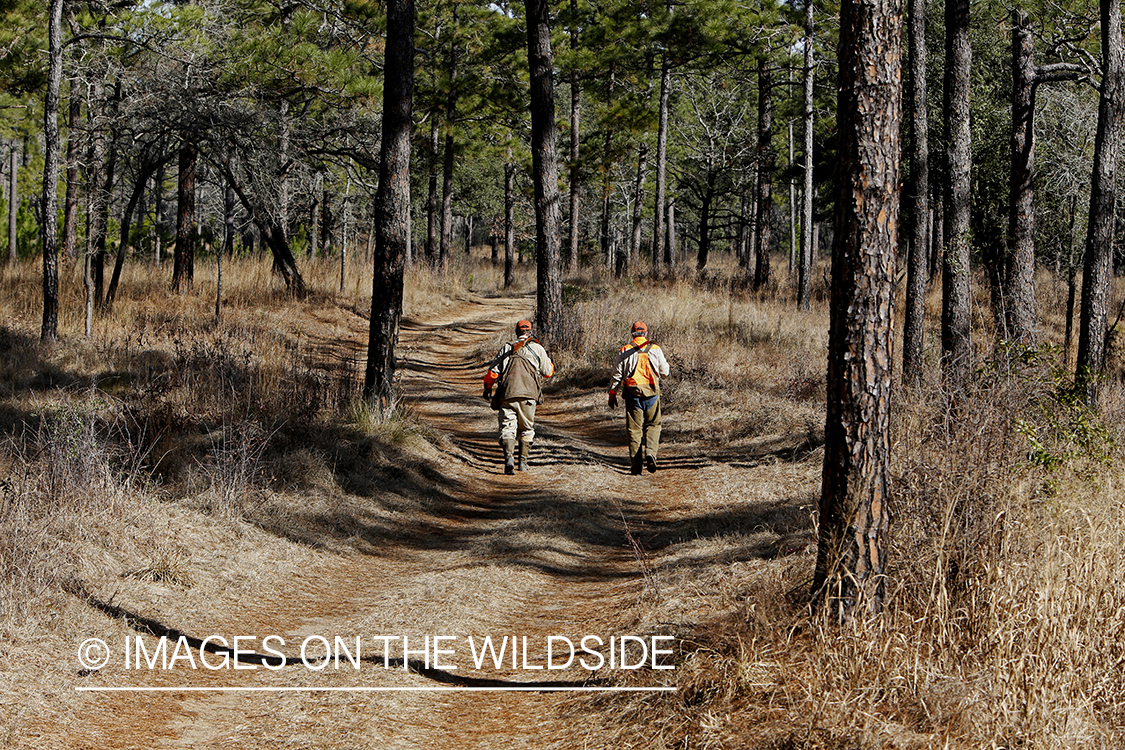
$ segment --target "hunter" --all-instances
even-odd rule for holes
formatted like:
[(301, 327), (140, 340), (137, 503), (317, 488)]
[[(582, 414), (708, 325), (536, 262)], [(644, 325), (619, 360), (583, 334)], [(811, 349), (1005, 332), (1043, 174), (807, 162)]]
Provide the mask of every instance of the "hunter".
[(531, 323), (526, 319), (516, 322), (516, 340), (504, 344), (484, 375), (484, 387), (483, 396), (498, 413), (499, 439), (505, 458), (505, 474), (513, 474), (517, 468), (516, 457), (518, 436), (518, 471), (528, 471), (528, 458), (534, 437), (535, 406), (541, 401), (543, 382), (554, 374), (554, 366), (545, 349), (533, 335)]
[(647, 325), (642, 321), (636, 321), (631, 328), (631, 342), (622, 346), (612, 371), (608, 395), (609, 409), (617, 408), (619, 389), (623, 389), (630, 454), (631, 474), (641, 475), (643, 465), (650, 472), (656, 472), (662, 418), (659, 380), (669, 374), (669, 365), (659, 345), (649, 341)]

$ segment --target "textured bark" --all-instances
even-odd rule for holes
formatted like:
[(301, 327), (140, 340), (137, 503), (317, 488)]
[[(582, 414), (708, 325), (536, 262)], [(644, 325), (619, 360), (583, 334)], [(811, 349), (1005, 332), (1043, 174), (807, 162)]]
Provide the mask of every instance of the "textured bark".
[(832, 262), (832, 297), (829, 338), (827, 415), (817, 557), (813, 586), (814, 601), (844, 618), (880, 612), (884, 596), (889, 508), (888, 465), (896, 251), (898, 241), (901, 83), (901, 0), (845, 0), (841, 9), (839, 87), (840, 181)]
[(61, 84), (62, 58), (61, 23), (63, 0), (50, 0), (48, 20), (48, 76), (44, 96), (44, 170), (42, 200), (44, 218), (43, 227), (43, 297), (44, 301), (41, 334), (41, 341), (52, 342), (57, 341), (58, 317), (58, 227), (55, 219), (57, 212), (57, 193), (56, 189), (59, 167), (60, 136), (58, 123), (59, 95)]
[[(606, 127), (604, 151), (602, 157), (602, 186), (600, 232), (603, 261), (607, 268), (612, 266), (613, 260), (611, 253), (611, 203), (612, 181), (612, 144), (614, 133), (612, 122), (607, 122)], [(612, 104), (614, 95), (616, 80), (616, 71), (611, 65), (608, 89), (607, 102)]]
[(514, 186), (516, 166), (512, 160), (511, 148), (509, 149), (508, 160), (505, 164), (505, 186), (504, 190), (505, 212), (504, 224), (505, 234), (504, 283), (505, 288), (509, 288), (515, 283), (514, 272), (514, 252), (515, 240), (514, 207), (515, 203)]
[(757, 156), (759, 167), (757, 173), (757, 197), (755, 254), (754, 289), (759, 289), (768, 284), (770, 275), (771, 216), (772, 202), (772, 182), (776, 159), (776, 155), (772, 145), (773, 131), (772, 104), (772, 71), (766, 59), (762, 58), (759, 62), (758, 69), (759, 94)]
[(811, 299), (811, 276), (814, 251), (813, 244), (813, 185), (814, 167), (813, 154), (814, 100), (814, 75), (813, 56), (814, 34), (814, 0), (805, 0), (804, 75), (804, 109), (803, 113), (804, 133), (802, 212), (801, 228), (802, 226), (801, 258), (798, 276), (798, 306), (804, 310), (809, 310)]
[[(447, 61), (450, 88), (446, 102), (445, 123), (446, 131), (445, 135), (442, 186), (441, 230), (438, 261), (438, 267), (444, 269), (452, 250), (452, 233), (453, 215), (452, 202), (455, 159), (455, 141), (453, 131), (453, 124), (457, 114), (457, 103), (456, 86), (458, 71), (457, 67), (458, 63), (456, 42), (451, 38)], [(453, 5), (453, 26), (456, 27), (457, 20), (456, 5)]]
[(1034, 243), (1034, 172), (1035, 168), (1034, 107), (1035, 69), (1033, 54), (1033, 37), (1026, 13), (1016, 8), (1012, 13), (1012, 67), (1013, 71), (1009, 222), (1008, 227), (1008, 247), (1003, 289), (1004, 315), (1008, 338), (1014, 341), (1031, 341), (1035, 334), (1036, 319), (1034, 285), (1035, 248)]
[(549, 20), (549, 3), (545, 0), (525, 0), (530, 77), (533, 175), (536, 219), (537, 297), (537, 331), (549, 341), (559, 330), (562, 314), (562, 293), (559, 266), (559, 197), (557, 172), (556, 136)]
[(100, 307), (100, 296), (97, 289), (105, 248), (109, 193), (105, 186), (113, 180), (107, 174), (107, 149), (104, 87), (99, 75), (95, 77), (88, 89), (87, 109), (90, 138), (86, 174), (87, 193), (88, 197), (86, 251), (84, 259), (84, 283), (86, 298), (85, 312), (87, 337), (92, 334), (92, 320), (95, 307)]
[(437, 194), (438, 172), (439, 129), (436, 113), (432, 113), (430, 133), (428, 141), (428, 187), (426, 207), (427, 225), (427, 233), (424, 253), (427, 264), (433, 267), (436, 263), (438, 255), (438, 228), (439, 224), (437, 208), (438, 201)]
[(1091, 407), (1098, 407), (1098, 378), (1104, 373), (1106, 364), (1106, 334), (1111, 291), (1114, 218), (1117, 162), (1122, 134), (1122, 118), (1125, 107), (1125, 45), (1123, 41), (1120, 0), (1101, 0), (1100, 9), (1103, 67), (1086, 240), (1079, 327), (1076, 378), (1085, 385), (1086, 400)]
[(638, 162), (636, 178), (634, 186), (634, 202), (632, 218), (632, 229), (629, 250), (629, 263), (634, 264), (639, 259), (644, 200), (644, 187), (648, 161), (648, 145), (643, 143), (638, 148)]
[(282, 98), (279, 103), (279, 163), (278, 186), (278, 225), (281, 231), (281, 238), (287, 246), (289, 239), (289, 206), (290, 202), (289, 177), (289, 159), (291, 126), (289, 113), (290, 107), (289, 100)]
[(925, 301), (929, 278), (928, 267), (929, 250), (928, 231), (930, 218), (929, 201), (929, 158), (927, 91), (927, 49), (925, 35), (925, 0), (908, 0), (910, 66), (907, 81), (907, 99), (909, 104), (912, 135), (910, 147), (911, 177), (908, 190), (910, 229), (908, 251), (906, 305), (903, 335), (903, 382), (916, 386), (921, 386), (924, 370), (924, 331)]
[(971, 241), (970, 215), (971, 183), (970, 77), (971, 51), (969, 31), (970, 13), (969, 0), (947, 0), (945, 7), (946, 37), (946, 69), (944, 89), (944, 105), (946, 121), (947, 159), (945, 194), (942, 337), (943, 373), (947, 385), (957, 387), (965, 383), (971, 370), (970, 307), (970, 261)]
[(404, 265), (410, 237), (410, 166), (414, 65), (414, 0), (388, 0), (381, 152), (375, 212), (375, 244), (373, 259), (372, 303), (364, 393), (366, 399), (383, 410), (393, 407), (397, 341), (402, 309)]
[[(580, 205), (579, 192), (580, 187), (579, 182), (580, 94), (579, 78), (577, 69), (572, 69), (569, 83), (571, 102), (570, 114), (569, 175), (568, 181), (569, 201), (569, 212), (567, 246), (565, 258), (565, 270), (570, 273), (578, 263), (579, 249), (579, 209)], [(578, 30), (574, 24), (577, 18), (577, 0), (570, 0), (570, 9), (573, 19), (569, 34), (571, 51), (577, 54), (578, 42)]]
[(675, 199), (674, 197), (667, 202), (666, 237), (666, 256), (669, 260), (669, 269), (674, 268), (677, 263), (677, 250), (678, 252), (676, 225), (675, 220)]
[(62, 255), (71, 260), (76, 257), (77, 245), (79, 174), (79, 123), (81, 111), (81, 98), (78, 93), (79, 85), (75, 79), (71, 79), (68, 109), (68, 126), (66, 160), (66, 190), (64, 202), (64, 221), (62, 247)]
[(177, 293), (184, 293), (190, 290), (193, 284), (195, 243), (195, 172), (198, 153), (196, 144), (185, 134), (179, 150), (178, 162), (179, 168), (177, 184), (177, 223), (176, 240), (173, 253), (174, 261), (172, 283), (173, 290)]
[(17, 230), (19, 199), (18, 183), (19, 155), (18, 141), (13, 139), (9, 147), (8, 220), (8, 262), (15, 262), (18, 256), (18, 237)]
[[(669, 51), (665, 50), (662, 56), (661, 79), (658, 120), (654, 207), (653, 256), (653, 266), (658, 266), (662, 261), (666, 268), (671, 268), (673, 263), (670, 251), (665, 242), (665, 220), (664, 216), (666, 196), (667, 152), (667, 142), (671, 86), (671, 64)], [(672, 13), (672, 6), (668, 5), (668, 11)]]
[(710, 226), (712, 207), (715, 194), (715, 183), (716, 175), (714, 170), (708, 169), (707, 177), (703, 194), (700, 199), (698, 234), (699, 239), (697, 251), (697, 271), (704, 270), (709, 259), (710, 235)]

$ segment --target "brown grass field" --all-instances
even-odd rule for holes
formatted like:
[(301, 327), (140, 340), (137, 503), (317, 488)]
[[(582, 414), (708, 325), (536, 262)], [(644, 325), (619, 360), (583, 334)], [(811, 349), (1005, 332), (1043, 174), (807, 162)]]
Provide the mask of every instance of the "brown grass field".
[[(0, 282), (0, 426), (0, 748), (941, 748), (1119, 748), (1125, 746), (1125, 486), (1119, 447), (1125, 439), (1125, 384), (1118, 347), (1097, 415), (1074, 403), (1061, 362), (1065, 288), (1045, 275), (1038, 280), (1044, 345), (1032, 350), (998, 346), (987, 307), (974, 310), (977, 376), (956, 404), (941, 388), (937, 344), (940, 298), (929, 299), (926, 386), (895, 391), (890, 595), (883, 617), (841, 625), (807, 613), (823, 447), (827, 299), (821, 280), (811, 312), (796, 311), (781, 263), (770, 296), (753, 294), (720, 256), (713, 271), (617, 280), (590, 269), (566, 279), (567, 334), (549, 346), (557, 367), (540, 411), (530, 473), (503, 476), (493, 414), (480, 398), (480, 375), (516, 320), (534, 312), (534, 268), (520, 265), (516, 289), (502, 290), (502, 271), (478, 255), (455, 258), (446, 274), (409, 269), (400, 350), (399, 400), (391, 413), (377, 413), (360, 399), (370, 303), (370, 266), (350, 267), (341, 292), (337, 259), (302, 262), (311, 294), (301, 301), (286, 295), (262, 258), (224, 264), (222, 313), (216, 321), (214, 259), (199, 259), (192, 293), (169, 292), (171, 265), (127, 265), (120, 297), (84, 337), (81, 277), (64, 267), (59, 344), (39, 345), (40, 269), (34, 262), (5, 267)], [(101, 671), (82, 668), (78, 646), (93, 637), (113, 645), (164, 634), (285, 635), (287, 656), (308, 635), (510, 635), (530, 638), (533, 664), (548, 634), (672, 636), (672, 669), (385, 669), (381, 655), (361, 668), (127, 669), (116, 656)], [(604, 405), (609, 364), (637, 318), (644, 319), (671, 361), (659, 473), (629, 476), (622, 416)], [(517, 687), (531, 691), (432, 691), (434, 687)], [(550, 685), (614, 690), (550, 692)]]

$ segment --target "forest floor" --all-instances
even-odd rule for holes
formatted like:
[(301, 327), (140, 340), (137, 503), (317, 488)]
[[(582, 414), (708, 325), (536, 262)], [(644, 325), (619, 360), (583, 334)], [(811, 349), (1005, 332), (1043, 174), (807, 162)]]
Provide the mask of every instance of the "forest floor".
[[(385, 458), (393, 467), (366, 482), (340, 479), (360, 441), (342, 433), (328, 451), (321, 436), (308, 454), (316, 467), (279, 502), (287, 506), (230, 527), (190, 509), (166, 502), (151, 521), (178, 551), (182, 578), (122, 574), (83, 582), (81, 596), (91, 608), (90, 629), (60, 641), (71, 649), (92, 635), (109, 643), (111, 661), (100, 671), (75, 670), (71, 654), (58, 654), (67, 670), (44, 669), (43, 684), (0, 684), (20, 713), (9, 718), (0, 746), (104, 750), (132, 748), (521, 748), (672, 747), (684, 740), (664, 719), (684, 712), (701, 678), (682, 641), (701, 625), (754, 607), (745, 600), (752, 580), (802, 579), (812, 567), (812, 512), (819, 478), (820, 452), (807, 435), (768, 436), (735, 446), (701, 443), (669, 413), (658, 473), (630, 476), (622, 412), (605, 408), (605, 381), (558, 374), (540, 407), (530, 471), (504, 476), (494, 415), (479, 395), (484, 365), (518, 318), (530, 316), (533, 298), (474, 297), (402, 323), (403, 403), (433, 435)], [(265, 655), (263, 637), (289, 658), (280, 670), (249, 662), (219, 670), (192, 668), (182, 653), (172, 669), (126, 668), (120, 654), (139, 636), (152, 653), (159, 631), (194, 638), (244, 636), (243, 649)], [(671, 636), (659, 661), (676, 669), (543, 669), (547, 636), (567, 636), (576, 644), (585, 635)], [(320, 305), (295, 327), (327, 366), (366, 349), (366, 317), (344, 306)], [(339, 637), (351, 648), (358, 636), (363, 660), (357, 670), (347, 661), (314, 671), (299, 661), (300, 645), (308, 636)], [(427, 636), (453, 636), (435, 670), (404, 669), (398, 660), (385, 667), (382, 636), (406, 637), (415, 662)], [(520, 638), (520, 663), (474, 668), (467, 637)], [(711, 746), (751, 746), (750, 738), (704, 714), (695, 728)], [(770, 663), (755, 663), (742, 680), (775, 682)], [(638, 688), (634, 693), (580, 692), (577, 688)], [(401, 640), (390, 640), (389, 658), (402, 657)], [(324, 649), (313, 644), (308, 653), (315, 666)], [(152, 687), (136, 693), (105, 688)]]

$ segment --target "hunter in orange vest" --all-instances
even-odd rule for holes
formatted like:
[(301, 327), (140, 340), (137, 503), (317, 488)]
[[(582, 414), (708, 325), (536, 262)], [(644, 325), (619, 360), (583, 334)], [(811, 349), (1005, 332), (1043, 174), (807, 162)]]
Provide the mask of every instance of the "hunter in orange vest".
[(617, 408), (619, 390), (623, 392), (626, 410), (626, 423), (629, 441), (631, 469), (632, 474), (641, 474), (643, 465), (650, 472), (656, 472), (662, 418), (660, 396), (660, 379), (669, 375), (669, 365), (660, 347), (647, 339), (647, 325), (642, 321), (636, 321), (632, 326), (630, 343), (622, 346), (611, 373), (608, 398), (609, 408)]

